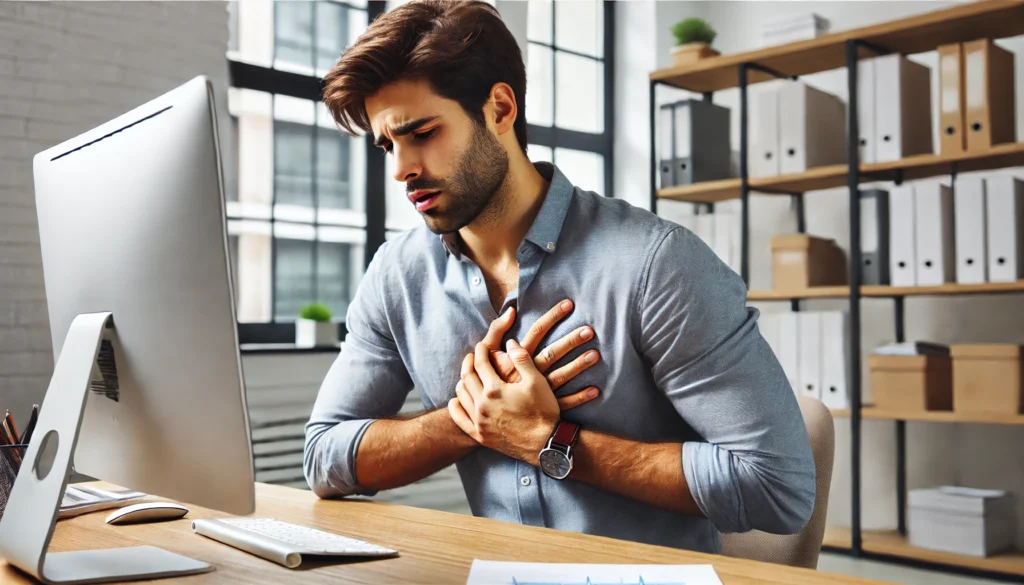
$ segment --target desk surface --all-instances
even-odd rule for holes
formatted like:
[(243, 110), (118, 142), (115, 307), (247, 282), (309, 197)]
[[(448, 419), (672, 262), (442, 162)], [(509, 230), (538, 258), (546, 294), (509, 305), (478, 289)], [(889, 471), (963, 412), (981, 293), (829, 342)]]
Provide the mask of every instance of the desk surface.
[[(605, 538), (499, 522), (487, 519), (377, 502), (320, 500), (308, 491), (257, 483), (256, 517), (269, 517), (347, 535), (400, 550), (400, 557), (382, 560), (316, 564), (310, 569), (291, 570), (192, 533), (189, 518), (228, 516), (193, 506), (187, 518), (170, 522), (115, 527), (104, 524), (105, 512), (94, 513), (58, 522), (51, 547), (53, 552), (150, 544), (212, 564), (218, 569), (214, 572), (180, 579), (183, 584), (240, 583), (281, 585), (285, 583), (380, 584), (412, 583), (465, 585), (472, 559), (536, 562), (700, 564), (712, 563), (724, 585), (741, 585), (753, 583), (867, 585), (879, 583), (868, 580)], [(22, 574), (0, 560), (0, 583), (31, 583)], [(147, 583), (166, 583), (167, 579)]]

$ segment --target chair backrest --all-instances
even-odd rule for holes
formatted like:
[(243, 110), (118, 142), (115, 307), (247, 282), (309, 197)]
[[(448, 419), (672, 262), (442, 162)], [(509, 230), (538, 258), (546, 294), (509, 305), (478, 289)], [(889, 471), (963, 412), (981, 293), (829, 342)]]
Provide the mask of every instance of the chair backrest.
[(725, 534), (721, 535), (722, 555), (815, 569), (825, 530), (826, 513), (834, 459), (834, 423), (830, 412), (821, 401), (808, 397), (799, 397), (798, 401), (808, 432), (816, 468), (816, 495), (812, 515), (807, 524), (800, 532), (792, 535), (777, 535), (754, 530), (749, 532)]

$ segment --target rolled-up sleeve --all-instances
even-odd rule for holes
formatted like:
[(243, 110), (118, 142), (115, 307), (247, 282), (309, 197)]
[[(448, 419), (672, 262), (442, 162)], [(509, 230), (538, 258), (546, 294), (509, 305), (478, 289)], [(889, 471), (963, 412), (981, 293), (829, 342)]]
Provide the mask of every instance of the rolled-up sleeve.
[(347, 312), (346, 321), (347, 333), (338, 356), (327, 374), (318, 394), (310, 419), (305, 428), (304, 475), (313, 492), (323, 498), (356, 495), (372, 495), (376, 493), (359, 485), (355, 472), (356, 455), (365, 430), (377, 419), (393, 416), (399, 412), (413, 384), (399, 353), (388, 324), (387, 313), (382, 294), (380, 263), (386, 249), (382, 246), (367, 269)]
[(641, 348), (651, 365), (655, 381), (671, 400), (679, 414), (704, 440), (683, 443), (682, 464), (687, 484), (700, 510), (723, 532), (741, 532), (756, 529), (772, 533), (792, 534), (802, 529), (810, 518), (815, 498), (815, 469), (806, 428), (794, 393), (777, 358), (759, 332), (757, 324), (758, 310), (746, 306), (746, 288), (740, 276), (726, 266), (704, 242), (684, 227), (673, 228), (655, 248), (648, 261), (641, 287), (638, 319)]

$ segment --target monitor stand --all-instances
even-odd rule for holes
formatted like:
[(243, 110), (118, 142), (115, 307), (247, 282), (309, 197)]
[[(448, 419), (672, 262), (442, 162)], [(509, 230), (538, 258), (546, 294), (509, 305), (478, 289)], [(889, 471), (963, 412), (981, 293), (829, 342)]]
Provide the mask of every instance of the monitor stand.
[(79, 314), (70, 326), (40, 411), (38, 421), (0, 523), (0, 558), (43, 582), (63, 585), (132, 580), (188, 575), (213, 571), (211, 565), (151, 546), (47, 553), (64, 492), (71, 473), (71, 465), (90, 388), (101, 372), (97, 360), (103, 340), (111, 342), (115, 334), (112, 313)]

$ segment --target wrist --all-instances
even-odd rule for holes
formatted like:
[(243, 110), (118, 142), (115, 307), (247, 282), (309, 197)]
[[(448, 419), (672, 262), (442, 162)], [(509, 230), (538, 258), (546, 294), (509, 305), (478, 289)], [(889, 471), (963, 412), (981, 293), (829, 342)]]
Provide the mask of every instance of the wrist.
[(523, 434), (524, 442), (524, 455), (521, 459), (535, 466), (539, 465), (538, 457), (540, 453), (546, 446), (553, 433), (555, 428), (559, 421), (558, 415), (554, 417), (540, 417), (531, 425), (529, 430)]

